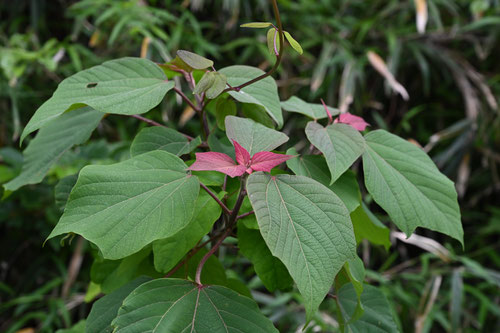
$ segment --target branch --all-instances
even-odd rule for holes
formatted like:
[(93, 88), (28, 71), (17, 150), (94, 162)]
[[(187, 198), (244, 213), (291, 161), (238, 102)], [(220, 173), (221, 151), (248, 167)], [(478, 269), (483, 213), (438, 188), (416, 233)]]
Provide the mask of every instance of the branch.
[(181, 90), (176, 87), (174, 87), (173, 90), (182, 97), (182, 98), (191, 108), (197, 112), (199, 112), (199, 110), (191, 101)]
[(164, 125), (152, 120), (146, 118), (139, 115), (130, 115), (130, 116), (146, 123), (153, 126), (168, 127)]
[(200, 186), (218, 203), (227, 215), (231, 215), (232, 213), (232, 211), (216, 196), (207, 186), (200, 182)]
[(195, 278), (195, 282), (200, 286), (202, 286), (201, 281), (201, 273), (204, 265), (211, 255), (215, 253), (222, 243), (232, 231), (232, 228), (228, 228), (225, 233), (221, 236), (219, 240), (211, 249), (200, 261), (197, 268)]
[(277, 3), (277, 0), (272, 0), (274, 14), (278, 28), (279, 39), (280, 41), (280, 46), (276, 61), (273, 67), (266, 73), (242, 84), (238, 86), (234, 87), (227, 88), (222, 92), (235, 91), (239, 91), (243, 88), (254, 83), (264, 79), (272, 74), (276, 71), (280, 64), (282, 58), (284, 46), (284, 42), (283, 31), (281, 20)]
[(238, 220), (246, 217), (250, 215), (254, 214), (254, 211), (249, 211), (251, 212), (244, 213), (236, 217), (236, 220)]

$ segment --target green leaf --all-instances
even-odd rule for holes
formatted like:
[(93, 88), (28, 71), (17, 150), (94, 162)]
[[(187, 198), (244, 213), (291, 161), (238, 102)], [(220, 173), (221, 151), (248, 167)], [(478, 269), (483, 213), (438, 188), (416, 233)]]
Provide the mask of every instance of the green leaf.
[(287, 40), (295, 51), (302, 55), (303, 54), (303, 50), (301, 46), (291, 35), (291, 34), (286, 31), (283, 32)]
[(363, 204), (355, 210), (351, 213), (351, 218), (357, 243), (359, 244), (363, 239), (366, 239), (372, 243), (378, 245), (383, 245), (387, 251), (391, 245), (390, 236), (390, 230), (382, 224), (377, 224), (373, 219), (377, 217), (373, 216), (366, 211), (369, 209)]
[(111, 293), (101, 298), (94, 303), (90, 312), (87, 318), (86, 328), (85, 332), (90, 333), (111, 333), (113, 330), (111, 323), (118, 313), (118, 311), (124, 299), (135, 289), (151, 279), (147, 277), (139, 277)]
[(260, 151), (270, 151), (278, 147), (289, 140), (288, 136), (283, 133), (274, 130), (260, 124), (250, 119), (241, 118), (233, 116), (227, 116), (225, 122), (226, 130), (226, 134), (229, 139), (237, 141), (238, 143), (248, 151), (251, 156)]
[(167, 92), (175, 86), (174, 81), (168, 81), (162, 69), (149, 60), (140, 58), (122, 58), (116, 60), (112, 60), (75, 74), (61, 82), (52, 97), (43, 104), (34, 114), (22, 133), (21, 140), (34, 131), (42, 127), (49, 121), (69, 110), (78, 108), (87, 105), (98, 111), (106, 113), (132, 115), (145, 113), (159, 104)]
[(188, 65), (192, 68), (195, 69), (201, 70), (212, 67), (214, 63), (213, 62), (213, 61), (201, 56), (191, 52), (183, 50), (178, 50), (177, 52), (177, 56), (181, 59)]
[(272, 254), (278, 258), (284, 263), (297, 285), (299, 290), (303, 294), (308, 322), (331, 287), (334, 277), (341, 268), (346, 260), (355, 256), (356, 252), (356, 245), (348, 210), (340, 199), (329, 189), (308, 177), (287, 175), (270, 176), (261, 172), (250, 174), (247, 183), (247, 189), (251, 203), (255, 212), (261, 233)]
[(154, 261), (155, 267), (158, 271), (166, 273), (170, 271), (184, 256), (188, 251), (192, 249), (201, 238), (209, 232), (215, 222), (219, 217), (221, 213), (221, 208), (213, 198), (208, 195), (205, 190), (201, 190), (194, 207), (194, 213), (190, 222), (181, 230), (169, 238), (158, 240), (153, 243)]
[(48, 238), (70, 232), (78, 234), (97, 245), (106, 259), (119, 259), (134, 253), (153, 241), (171, 236), (183, 228), (191, 219), (193, 212), (192, 208), (198, 195), (199, 185), (197, 178), (186, 174), (186, 165), (176, 156), (164, 151), (157, 150), (139, 155), (123, 162), (108, 166), (94, 165), (83, 168), (68, 201), (64, 214)]
[(173, 129), (164, 127), (155, 126), (142, 129), (132, 142), (130, 149), (130, 153), (132, 157), (151, 151), (158, 150), (163, 150), (178, 156), (189, 153), (197, 147), (193, 146), (184, 135)]
[(72, 189), (76, 183), (78, 176), (77, 174), (62, 178), (55, 187), (54, 190), (55, 203), (62, 212), (65, 207)]
[[(274, 79), (269, 76), (255, 83), (245, 87), (238, 92), (236, 91), (229, 91), (229, 93), (233, 98), (242, 103), (256, 104), (262, 106), (273, 120), (274, 120), (280, 129), (283, 125), (283, 118), (276, 83)], [(266, 73), (258, 68), (247, 66), (231, 66), (221, 69), (219, 72), (226, 75), (228, 83), (233, 87), (238, 86)]]
[(227, 82), (227, 78), (224, 74), (217, 72), (215, 72), (214, 82), (206, 92), (206, 97), (209, 99), (214, 99), (218, 97), (224, 90), (226, 87)]
[(196, 85), (194, 91), (193, 89), (193, 93), (199, 95), (206, 91), (214, 84), (215, 78), (215, 73), (213, 72), (206, 72), (202, 77), (200, 80)]
[[(273, 27), (267, 31), (266, 40), (267, 38), (267, 46), (270, 54), (276, 56), (276, 50), (279, 54), (279, 46), (280, 42), (278, 33), (277, 29)], [(275, 49), (275, 45), (276, 43), (276, 48)], [(276, 38), (276, 42), (275, 41)]]
[(460, 218), (460, 212), (457, 200), (457, 194), (453, 182), (441, 173), (426, 153), (413, 144), (383, 130), (376, 130), (365, 136), (367, 144), (366, 151), (363, 155), (363, 165), (365, 176), (365, 182), (367, 189), (374, 199), (389, 215), (397, 226), (409, 236), (418, 227), (423, 227), (446, 234), (458, 240), (463, 244), (463, 231)]
[(391, 311), (390, 306), (384, 294), (378, 288), (365, 284), (361, 296), (361, 303), (363, 304), (364, 312), (359, 319), (350, 323), (349, 322), (356, 309), (358, 302), (356, 292), (352, 284), (345, 284), (339, 291), (337, 295), (341, 313), (350, 331), (354, 333), (369, 332), (378, 332), (382, 333), (391, 332), (399, 332)]
[(115, 333), (134, 332), (149, 332), (153, 333), (166, 332), (176, 333), (181, 332), (240, 332), (244, 333), (271, 332), (277, 332), (270, 320), (263, 316), (254, 301), (222, 286), (208, 286), (201, 288), (192, 282), (176, 279), (158, 279), (146, 283), (134, 290), (124, 301), (113, 324)]
[(266, 28), (272, 25), (272, 23), (268, 22), (249, 22), (251, 23), (247, 23), (240, 25), (240, 27), (249, 28)]
[[(58, 333), (82, 333), (86, 332), (86, 320), (80, 320), (79, 322), (74, 325), (70, 328), (64, 329), (59, 329), (55, 332)], [(23, 330), (21, 330), (17, 332), (21, 332)]]
[(311, 143), (321, 151), (324, 155), (331, 173), (331, 183), (333, 184), (361, 155), (365, 149), (365, 141), (358, 131), (348, 125), (339, 123), (330, 125), (325, 128), (319, 124), (314, 122), (308, 122), (305, 132), (307, 137)]
[(273, 129), (275, 128), (275, 124), (271, 117), (269, 116), (264, 107), (254, 104), (244, 104), (240, 107), (244, 117), (250, 119), (267, 127)]
[(42, 181), (52, 165), (54, 165), (64, 153), (74, 145), (81, 144), (87, 141), (93, 131), (97, 126), (102, 118), (103, 114), (87, 107), (67, 113), (46, 123), (24, 151), (24, 161), (21, 173), (15, 178), (4, 185), (6, 190), (14, 191), (22, 186), (29, 184), (35, 184)]
[[(286, 111), (290, 112), (299, 113), (316, 120), (320, 119), (329, 118), (322, 104), (318, 104), (308, 103), (297, 97), (293, 96), (287, 100), (281, 102), (281, 107)], [(332, 116), (336, 116), (340, 113), (338, 109), (334, 108), (328, 106), (329, 111), (331, 112)]]
[[(350, 170), (347, 171), (341, 176), (330, 186), (330, 174), (324, 157), (319, 155), (304, 155), (287, 161), (287, 166), (297, 175), (309, 177), (319, 182), (327, 187), (335, 193), (344, 203), (350, 212), (354, 211), (360, 204), (361, 199), (361, 195), (355, 173)], [(286, 154), (291, 155), (297, 155), (297, 151), (293, 148), (287, 150)]]
[(251, 229), (245, 227), (243, 223), (238, 223), (238, 245), (241, 253), (249, 259), (252, 263), (254, 265), (255, 271), (264, 285), (270, 292), (274, 292), (276, 289), (285, 290), (290, 289), (293, 285), (293, 281), (286, 268), (280, 260), (272, 255), (259, 231)]
[(235, 102), (231, 99), (220, 99), (217, 101), (216, 108), (216, 119), (217, 125), (220, 129), (225, 131), (226, 130), (225, 123), (225, 118), (228, 116), (234, 116), (237, 114), (237, 110)]

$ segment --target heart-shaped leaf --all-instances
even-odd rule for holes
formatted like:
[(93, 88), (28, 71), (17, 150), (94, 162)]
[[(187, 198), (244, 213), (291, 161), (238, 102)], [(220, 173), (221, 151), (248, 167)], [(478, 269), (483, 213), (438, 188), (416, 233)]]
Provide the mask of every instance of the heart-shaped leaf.
[(364, 151), (365, 147), (364, 139), (359, 132), (350, 126), (345, 124), (333, 124), (326, 127), (326, 128), (315, 122), (308, 122), (306, 129), (306, 134), (310, 142), (321, 151), (324, 155), (331, 173), (331, 183), (334, 183), (361, 155)]
[(453, 182), (441, 173), (426, 153), (411, 143), (383, 130), (376, 130), (365, 136), (367, 144), (366, 151), (363, 155), (363, 166), (365, 177), (365, 182), (367, 189), (374, 199), (390, 216), (396, 225), (409, 236), (418, 227), (423, 227), (446, 234), (458, 240), (463, 244), (463, 232), (456, 192)]
[(191, 219), (195, 202), (199, 191), (199, 184), (196, 177), (188, 176), (186, 172), (187, 166), (176, 156), (164, 151), (153, 151), (113, 165), (94, 165), (83, 168), (76, 184), (70, 195), (64, 214), (48, 238), (70, 232), (79, 234), (97, 245), (106, 259), (120, 259), (136, 252), (153, 241), (171, 236), (183, 228)]
[(52, 165), (56, 163), (63, 154), (74, 145), (83, 143), (88, 140), (92, 132), (96, 128), (104, 114), (86, 107), (81, 109), (72, 111), (62, 115), (46, 123), (44, 127), (38, 132), (36, 136), (29, 144), (23, 153), (24, 159), (22, 170), (18, 176), (3, 186), (7, 190), (14, 191), (20, 187), (29, 184), (35, 184), (41, 182), (49, 170)]
[(98, 111), (105, 113), (124, 114), (128, 115), (145, 113), (159, 104), (167, 92), (174, 87), (174, 81), (168, 81), (162, 69), (151, 61), (140, 58), (123, 58), (112, 60), (75, 74), (62, 81), (52, 97), (43, 104), (34, 114), (22, 133), (21, 140), (34, 131), (40, 128), (49, 121), (57, 117), (66, 111), (87, 105)]
[(335, 276), (347, 260), (354, 257), (356, 253), (356, 244), (348, 210), (340, 199), (330, 190), (316, 181), (302, 176), (284, 175), (272, 176), (259, 172), (249, 176), (247, 183), (247, 189), (251, 203), (255, 212), (261, 233), (272, 254), (278, 258), (284, 263), (297, 285), (299, 290), (303, 296), (308, 320), (310, 320), (330, 288)]
[(200, 287), (191, 282), (177, 279), (158, 279), (146, 283), (134, 290), (124, 301), (113, 324), (115, 333), (134, 332), (149, 332), (153, 333), (166, 332), (176, 333), (181, 332), (240, 332), (244, 333), (273, 332), (278, 332), (269, 319), (262, 315), (254, 301), (227, 288), (219, 286), (212, 286)]
[[(283, 125), (283, 118), (276, 83), (272, 77), (267, 77), (246, 87), (245, 87), (239, 91), (229, 91), (229, 93), (233, 98), (242, 103), (256, 104), (263, 107), (272, 119), (275, 121), (280, 129)], [(221, 69), (219, 72), (226, 75), (228, 83), (233, 87), (243, 84), (265, 73), (265, 72), (257, 68), (248, 66), (241, 66), (232, 66)]]

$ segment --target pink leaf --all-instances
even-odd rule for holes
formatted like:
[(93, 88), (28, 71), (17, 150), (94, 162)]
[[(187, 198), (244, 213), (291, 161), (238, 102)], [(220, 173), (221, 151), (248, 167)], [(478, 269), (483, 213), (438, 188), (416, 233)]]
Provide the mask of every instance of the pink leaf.
[(250, 161), (250, 155), (248, 151), (244, 148), (237, 142), (234, 139), (233, 142), (235, 150), (236, 161), (241, 165), (248, 166)]
[(236, 165), (234, 161), (227, 155), (222, 153), (214, 152), (208, 152), (204, 153), (196, 153), (196, 161), (187, 170), (200, 171), (217, 171), (226, 174), (231, 177), (240, 176), (245, 173), (247, 167), (240, 165)]
[(365, 122), (363, 118), (353, 115), (349, 113), (343, 113), (345, 114), (340, 114), (338, 118), (333, 122), (336, 123), (342, 123), (347, 124), (359, 131), (363, 131), (369, 124)]
[(294, 155), (288, 155), (272, 153), (273, 152), (262, 151), (264, 152), (259, 152), (253, 155), (250, 166), (252, 170), (257, 171), (261, 171), (270, 172), (272, 168), (294, 157)]

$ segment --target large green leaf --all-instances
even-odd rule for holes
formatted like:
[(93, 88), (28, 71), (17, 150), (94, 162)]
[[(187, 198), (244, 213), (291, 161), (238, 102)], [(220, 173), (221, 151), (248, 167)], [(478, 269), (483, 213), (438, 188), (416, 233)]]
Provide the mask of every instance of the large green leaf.
[(377, 203), (388, 213), (396, 225), (409, 236), (418, 227), (423, 227), (446, 234), (458, 240), (463, 244), (463, 231), (460, 218), (460, 212), (457, 200), (457, 194), (453, 182), (441, 173), (426, 153), (413, 144), (383, 130), (376, 130), (366, 135), (367, 148), (363, 156), (363, 164), (366, 187)]
[(22, 134), (21, 140), (34, 131), (40, 128), (49, 121), (57, 117), (69, 109), (72, 109), (87, 105), (98, 111), (105, 113), (124, 114), (128, 115), (145, 113), (159, 104), (167, 92), (174, 87), (174, 81), (168, 81), (162, 69), (149, 60), (140, 58), (122, 58), (116, 60), (112, 60), (75, 74), (61, 82), (52, 97), (39, 108), (26, 126)]
[(384, 294), (377, 288), (373, 286), (364, 284), (361, 296), (361, 301), (364, 311), (360, 318), (354, 321), (349, 323), (352, 316), (355, 312), (358, 305), (358, 298), (355, 290), (352, 284), (346, 284), (339, 290), (337, 295), (341, 313), (344, 321), (348, 326), (350, 331), (354, 333), (375, 332), (385, 333), (390, 332), (399, 332), (391, 311), (390, 306)]
[(24, 161), (21, 173), (15, 178), (3, 186), (7, 190), (14, 191), (20, 187), (29, 184), (35, 184), (41, 182), (53, 164), (56, 163), (63, 154), (74, 145), (83, 143), (88, 140), (92, 132), (97, 127), (104, 114), (86, 107), (65, 114), (50, 121), (42, 128), (24, 151)]
[(111, 323), (118, 313), (118, 311), (123, 301), (131, 292), (142, 284), (150, 280), (148, 277), (139, 277), (111, 293), (101, 298), (94, 303), (86, 321), (86, 328), (85, 332), (90, 333), (111, 333), (113, 330)]
[(288, 136), (282, 133), (262, 125), (250, 119), (241, 118), (233, 116), (226, 116), (225, 123), (227, 137), (231, 140), (235, 140), (249, 152), (251, 156), (260, 151), (271, 151), (289, 140)]
[(258, 230), (246, 228), (243, 223), (238, 223), (238, 245), (241, 253), (249, 259), (252, 263), (254, 265), (255, 271), (267, 289), (271, 292), (275, 291), (276, 289), (285, 290), (293, 286), (293, 281), (286, 268), (280, 260), (272, 255), (270, 251)]
[(79, 234), (97, 245), (106, 259), (119, 259), (134, 253), (153, 241), (174, 235), (190, 221), (193, 213), (193, 207), (199, 191), (199, 183), (196, 177), (186, 175), (186, 165), (176, 156), (164, 151), (159, 150), (139, 155), (120, 163), (105, 166), (95, 165), (83, 168), (76, 184), (70, 195), (64, 214), (48, 238), (70, 232)]
[(176, 264), (188, 251), (192, 249), (201, 238), (209, 232), (215, 222), (219, 217), (221, 213), (221, 209), (217, 202), (203, 190), (201, 190), (194, 207), (194, 212), (193, 217), (189, 223), (181, 230), (177, 233), (169, 238), (158, 240), (153, 243), (154, 261), (157, 270), (165, 273), (171, 270)]
[[(309, 177), (319, 182), (327, 187), (335, 193), (344, 203), (350, 212), (352, 212), (360, 205), (361, 195), (357, 181), (356, 176), (352, 171), (348, 170), (331, 185), (330, 184), (330, 174), (324, 157), (319, 155), (304, 155), (287, 161), (287, 166), (297, 175)], [(298, 155), (294, 147), (287, 150), (286, 154), (293, 155)]]
[(155, 333), (204, 332), (243, 332), (253, 333), (264, 332), (278, 332), (269, 320), (261, 314), (255, 302), (248, 298), (240, 295), (229, 289), (219, 286), (208, 286), (201, 288), (192, 282), (176, 279), (158, 279), (146, 283), (134, 290), (124, 301), (113, 324), (115, 333), (124, 333), (147, 332)]
[(341, 176), (361, 155), (365, 148), (365, 143), (363, 138), (359, 132), (349, 125), (339, 123), (330, 125), (325, 128), (315, 122), (309, 122), (305, 131), (309, 141), (323, 153), (327, 162), (331, 175), (331, 183), (335, 182), (337, 178)]
[[(142, 129), (132, 142), (130, 152), (132, 157), (139, 155), (143, 153), (155, 150), (163, 150), (179, 156), (190, 152), (196, 148), (186, 137), (174, 129), (156, 126)], [(193, 140), (196, 144), (197, 140)]]
[[(230, 91), (229, 94), (239, 102), (255, 104), (262, 106), (280, 128), (283, 126), (283, 118), (276, 83), (272, 77), (266, 77), (266, 78), (255, 83), (245, 87), (238, 92), (236, 91)], [(249, 81), (265, 73), (263, 71), (254, 67), (237, 65), (223, 68), (219, 72), (226, 75), (227, 79), (227, 83), (234, 87)]]
[(308, 321), (323, 300), (332, 284), (334, 278), (347, 259), (354, 258), (356, 251), (356, 244), (348, 210), (342, 201), (331, 191), (321, 184), (309, 178), (301, 176), (285, 175), (271, 176), (260, 172), (250, 174), (247, 183), (247, 188), (250, 200), (256, 214), (261, 233), (272, 254), (277, 257), (284, 263), (297, 285), (299, 290), (303, 296), (307, 314)]
[[(289, 112), (299, 113), (307, 116), (314, 119), (323, 119), (328, 117), (328, 116), (324, 107), (322, 104), (318, 104), (308, 103), (297, 97), (293, 96), (286, 101), (281, 101), (281, 107), (285, 110)], [(339, 114), (339, 110), (331, 107), (327, 107), (332, 115), (335, 116)]]

